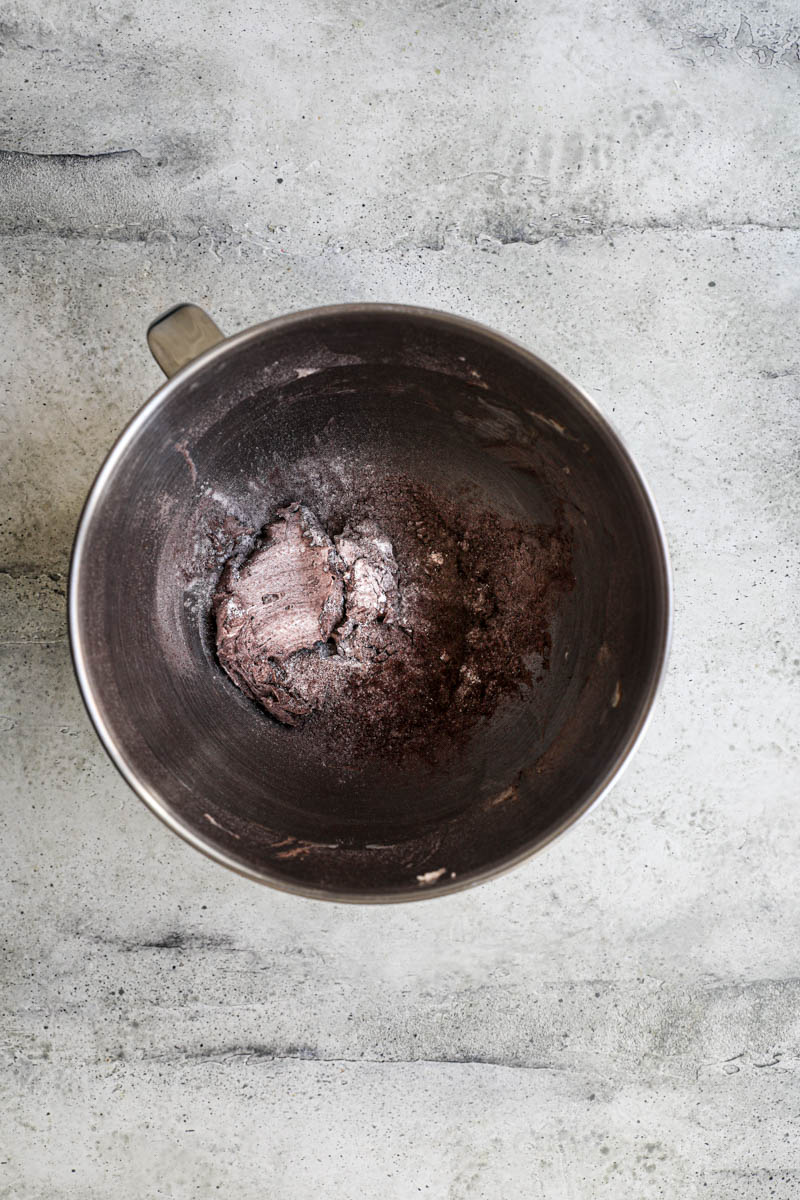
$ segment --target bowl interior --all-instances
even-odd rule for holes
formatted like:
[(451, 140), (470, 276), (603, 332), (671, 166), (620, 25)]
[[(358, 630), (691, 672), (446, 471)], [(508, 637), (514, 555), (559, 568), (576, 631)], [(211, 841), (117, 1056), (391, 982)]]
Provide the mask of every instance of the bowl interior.
[[(86, 509), (74, 559), (71, 601), (73, 645), (82, 686), (101, 734), (137, 790), (174, 826), (231, 864), (287, 887), (348, 898), (402, 897), (462, 885), (526, 854), (583, 809), (614, 772), (641, 727), (661, 671), (668, 620), (666, 566), (652, 509), (630, 461), (602, 420), (569, 384), (524, 352), (482, 328), (426, 312), (364, 307), (299, 314), (239, 336), (172, 380), (128, 428), (109, 459)], [(313, 720), (299, 730), (282, 727), (236, 689), (217, 663), (209, 608), (221, 561), (244, 530), (260, 530), (285, 500), (303, 501), (328, 525), (341, 524), (352, 496), (402, 473), (464, 510), (481, 508), (523, 525), (562, 523), (572, 532), (574, 588), (562, 595), (552, 621), (550, 664), (536, 684), (503, 701), (490, 720), (478, 721), (465, 744), (443, 747), (435, 756), (343, 758), (315, 739)]]

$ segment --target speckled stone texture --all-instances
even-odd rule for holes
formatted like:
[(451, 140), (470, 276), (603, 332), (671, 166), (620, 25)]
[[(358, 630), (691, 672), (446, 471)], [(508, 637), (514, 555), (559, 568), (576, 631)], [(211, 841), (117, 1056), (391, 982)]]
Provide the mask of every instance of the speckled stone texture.
[[(800, 1194), (800, 1073), (798, 647), (800, 185), (797, 3), (575, 1), (574, 5), (438, 0), (355, 5), (338, 0), (58, 3), (17, 0), (3, 9), (0, 189), (2, 374), (2, 905), (0, 909), (0, 1196), (23, 1200), (233, 1196), (240, 1200), (350, 1200), (354, 1197), (559, 1200), (795, 1200)], [(669, 676), (646, 741), (625, 777), (598, 811), (542, 855), (502, 880), (461, 895), (410, 907), (363, 909), (311, 903), (256, 887), (207, 862), (159, 825), (116, 776), (89, 726), (71, 672), (64, 620), (65, 569), (81, 502), (114, 436), (161, 379), (142, 337), (149, 318), (182, 298), (205, 305), (226, 331), (315, 303), (370, 299), (423, 303), (478, 318), (523, 341), (585, 386), (621, 432), (654, 487), (676, 569), (676, 632)]]

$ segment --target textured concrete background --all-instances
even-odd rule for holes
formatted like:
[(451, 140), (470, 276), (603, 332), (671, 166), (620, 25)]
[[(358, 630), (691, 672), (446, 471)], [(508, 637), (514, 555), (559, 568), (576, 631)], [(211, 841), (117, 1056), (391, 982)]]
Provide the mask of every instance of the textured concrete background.
[[(159, 4), (154, 0), (11, 0), (2, 10), (0, 351), (3, 379), (2, 625), (3, 835), (0, 1007), (0, 1196), (26, 1200), (228, 1196), (281, 1200), (366, 1197), (503, 1200), (796, 1199), (800, 1194), (800, 837), (798, 540), (800, 153), (800, 24), (795, 1), (581, 0), (566, 6), (470, 0), (276, 0)], [(91, 732), (71, 675), (64, 625), (65, 568), (81, 501), (113, 437), (161, 378), (142, 340), (147, 320), (179, 298), (199, 301), (230, 331), (290, 309), (348, 299), (421, 302), (478, 318), (525, 342), (590, 390), (624, 435), (655, 490), (674, 555), (677, 607), (672, 668), (650, 732), (630, 771), (603, 806), (561, 841), (511, 876), (463, 895), (406, 908), (358, 909), (300, 901), (233, 878), (170, 836), (121, 783)]]

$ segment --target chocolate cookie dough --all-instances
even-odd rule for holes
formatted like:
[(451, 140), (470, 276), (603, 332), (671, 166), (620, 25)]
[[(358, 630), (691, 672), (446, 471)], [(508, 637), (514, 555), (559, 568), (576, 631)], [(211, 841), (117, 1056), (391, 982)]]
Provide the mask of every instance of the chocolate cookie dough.
[(570, 533), (556, 525), (522, 528), (496, 514), (448, 502), (407, 479), (387, 480), (386, 493), (352, 499), (350, 512), (324, 525), (307, 506), (295, 502), (278, 510), (246, 558), (232, 557), (224, 567), (213, 603), (219, 661), (234, 682), (273, 717), (289, 727), (313, 721), (316, 732), (344, 762), (351, 755), (389, 755), (396, 758), (466, 737), (477, 720), (490, 717), (502, 699), (531, 687), (548, 664), (551, 619), (558, 594), (572, 587)]
[(231, 562), (225, 567), (214, 603), (217, 626), (217, 647), (220, 663), (244, 693), (261, 704), (281, 722), (292, 725), (312, 711), (311, 703), (288, 685), (287, 666), (292, 656), (301, 651), (322, 648), (344, 615), (344, 588), (333, 545), (311, 512), (298, 504), (280, 511), (264, 533), (263, 540), (240, 568)]
[(220, 663), (241, 690), (284, 724), (294, 725), (322, 705), (347, 671), (363, 669), (397, 651), (410, 631), (399, 626), (400, 604), (392, 546), (372, 524), (349, 528), (332, 540), (308, 507), (296, 503), (279, 510), (252, 553), (241, 566), (228, 562), (214, 600), (217, 629), (217, 649)]

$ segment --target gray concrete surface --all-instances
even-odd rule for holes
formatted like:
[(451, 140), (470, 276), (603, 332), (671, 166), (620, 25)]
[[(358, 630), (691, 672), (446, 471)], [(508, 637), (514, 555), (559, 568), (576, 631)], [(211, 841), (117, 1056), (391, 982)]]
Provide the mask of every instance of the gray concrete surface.
[[(0, 1006), (0, 1196), (26, 1200), (228, 1196), (282, 1200), (383, 1198), (581, 1200), (795, 1200), (800, 1194), (800, 838), (798, 537), (800, 178), (800, 24), (795, 3), (764, 0), (745, 9), (722, 0), (578, 0), (572, 5), (437, 0), (154, 3), (15, 0), (2, 10), (0, 358), (3, 378), (2, 628), (3, 834)], [(149, 318), (182, 297), (206, 305), (227, 331), (308, 304), (368, 298), (421, 302), (481, 319), (530, 345), (589, 389), (634, 450), (658, 498), (675, 562), (676, 636), (668, 680), (645, 744), (623, 781), (591, 818), (513, 875), (463, 895), (407, 908), (363, 909), (308, 903), (249, 885), (201, 858), (160, 826), (114, 774), (88, 724), (71, 675), (64, 623), (64, 587), (71, 537), (84, 495), (115, 434), (160, 380), (142, 339)]]

